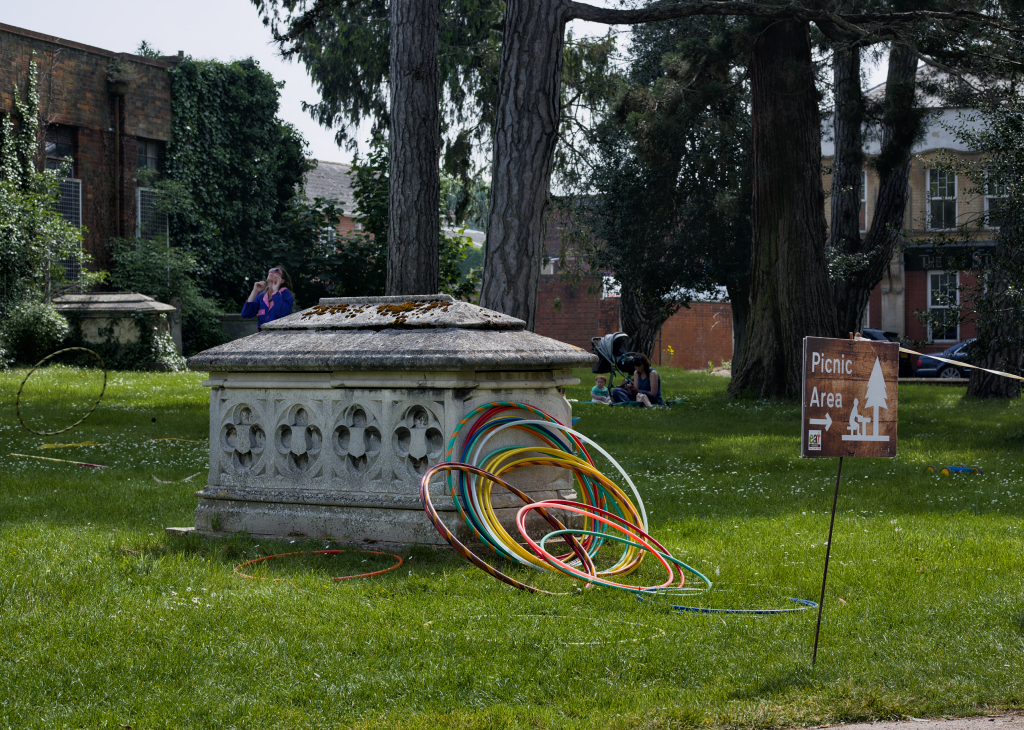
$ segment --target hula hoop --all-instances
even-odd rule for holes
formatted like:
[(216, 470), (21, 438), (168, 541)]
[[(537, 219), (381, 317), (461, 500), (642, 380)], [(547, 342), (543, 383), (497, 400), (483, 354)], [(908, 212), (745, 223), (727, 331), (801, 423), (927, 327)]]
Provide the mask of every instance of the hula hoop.
[[(675, 579), (674, 571), (665, 557), (668, 551), (643, 530), (634, 525), (624, 527), (597, 513), (605, 511), (584, 504), (565, 500), (546, 500), (526, 505), (519, 510), (516, 516), (516, 524), (522, 536), (538, 556), (558, 571), (587, 582), (607, 587), (636, 592), (649, 588), (668, 589)], [(668, 577), (664, 584), (651, 587), (633, 586), (615, 582), (596, 576), (588, 576), (559, 560), (529, 536), (525, 527), (525, 517), (531, 510), (551, 507), (586, 516), (589, 510), (593, 512), (589, 516), (594, 520), (628, 535), (640, 543), (637, 547), (654, 555), (666, 570)], [(561, 532), (585, 534), (591, 532), (584, 530), (571, 530), (563, 528)], [(680, 570), (680, 588), (684, 585), (685, 577)], [(606, 538), (615, 540), (614, 536), (605, 534)], [(631, 545), (629, 540), (617, 540)], [(648, 541), (655, 544), (661, 551), (652, 546)]]
[[(57, 435), (68, 431), (79, 425), (95, 411), (103, 397), (107, 381), (107, 373), (104, 362), (99, 354), (87, 348), (81, 347), (69, 347), (51, 353), (35, 364), (23, 380), (19, 387), (16, 399), (16, 414), (21, 425), (34, 434), (44, 436)], [(100, 394), (92, 408), (80, 419), (71, 425), (63, 429), (55, 431), (36, 431), (27, 425), (20, 414), (20, 398), (24, 386), (34, 372), (49, 360), (57, 355), (71, 351), (81, 351), (89, 353), (98, 359), (103, 373), (103, 383)]]
[[(569, 595), (565, 593), (556, 593), (525, 584), (501, 572), (481, 559), (460, 541), (441, 520), (432, 503), (429, 492), (429, 484), (432, 477), (439, 472), (461, 471), (484, 477), (504, 487), (528, 504), (534, 503), (532, 499), (500, 478), (475, 466), (453, 462), (441, 462), (429, 468), (421, 479), (420, 488), (420, 497), (423, 508), (434, 527), (458, 554), (492, 577), (520, 590), (548, 595)], [(573, 550), (590, 571), (595, 569), (590, 558), (572, 535), (566, 535), (567, 539)], [(565, 529), (565, 526), (542, 509), (538, 509), (539, 513), (556, 529)]]
[[(393, 565), (383, 569), (371, 572), (346, 576), (331, 577), (330, 580), (338, 582), (348, 580), (367, 578), (387, 573), (400, 568), (404, 561), (400, 556), (382, 551), (360, 550), (348, 550), (335, 549), (331, 550), (301, 551), (270, 555), (251, 560), (234, 567), (233, 571), (243, 578), (258, 580), (267, 580), (268, 578), (244, 574), (240, 569), (263, 562), (278, 558), (307, 554), (322, 555), (333, 555), (345, 553), (352, 553), (382, 555), (395, 558), (397, 562)], [(280, 582), (287, 579), (274, 577), (273, 582)]]
[[(686, 612), (708, 614), (757, 615), (773, 615), (802, 612), (812, 608), (818, 608), (818, 603), (810, 600), (793, 597), (786, 597), (786, 599), (799, 605), (795, 608), (745, 609), (719, 609), (669, 604), (672, 609), (681, 613)], [(656, 589), (648, 589), (637, 593), (636, 598), (642, 602), (653, 601), (642, 594), (659, 595)]]

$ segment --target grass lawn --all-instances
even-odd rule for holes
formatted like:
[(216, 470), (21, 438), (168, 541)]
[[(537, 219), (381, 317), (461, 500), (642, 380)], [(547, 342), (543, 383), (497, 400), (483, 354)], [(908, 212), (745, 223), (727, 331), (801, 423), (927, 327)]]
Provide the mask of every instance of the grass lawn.
[[(447, 552), (408, 550), (402, 570), (369, 580), (334, 584), (326, 578), (386, 564), (363, 556), (270, 562), (261, 572), (282, 582), (245, 580), (231, 572), (235, 564), (282, 548), (243, 537), (213, 542), (166, 538), (163, 527), (189, 525), (205, 472), (208, 395), (199, 374), (112, 373), (105, 400), (85, 424), (60, 436), (34, 436), (17, 424), (13, 399), (25, 371), (0, 372), (0, 728), (497, 728), (765, 727), (913, 716), (963, 715), (1024, 705), (1024, 406), (966, 401), (961, 388), (901, 386), (898, 458), (846, 460), (817, 668), (810, 668), (815, 612), (759, 617), (681, 614), (613, 590), (576, 590), (564, 579), (517, 571), (521, 579), (571, 591), (564, 598), (523, 594), (499, 583)], [(665, 392), (688, 401), (669, 410), (575, 406), (580, 428), (622, 462), (645, 497), (653, 535), (716, 582), (709, 606), (785, 605), (787, 596), (818, 599), (836, 461), (799, 459), (799, 406), (726, 400), (727, 379), (664, 368)], [(56, 385), (89, 382), (93, 374), (67, 370), (50, 393), (36, 392), (27, 413), (39, 423), (68, 424), (82, 408)], [(928, 476), (926, 465), (980, 464), (985, 475)], [(109, 465), (105, 471), (15, 457), (10, 452)], [(579, 371), (584, 380), (568, 397), (587, 399), (592, 375)], [(653, 560), (641, 570), (647, 581), (661, 580)], [(85, 442), (101, 445), (43, 449), (44, 444)]]

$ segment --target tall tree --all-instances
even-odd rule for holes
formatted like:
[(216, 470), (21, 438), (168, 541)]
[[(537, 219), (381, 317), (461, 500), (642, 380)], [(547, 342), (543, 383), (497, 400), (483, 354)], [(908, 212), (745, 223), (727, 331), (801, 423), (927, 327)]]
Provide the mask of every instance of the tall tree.
[(386, 295), (435, 294), (438, 288), (439, 236), (438, 202), (440, 194), (439, 162), (440, 152), (440, 120), (439, 109), (440, 77), (438, 61), (438, 0), (391, 0), (390, 119), (389, 220)]
[(734, 395), (749, 391), (761, 397), (798, 395), (801, 383), (801, 342), (804, 336), (832, 337), (837, 334), (833, 296), (829, 285), (824, 250), (826, 227), (820, 169), (820, 120), (813, 74), (808, 24), (793, 20), (769, 22), (757, 36), (750, 59), (753, 176), (752, 217), (751, 311), (744, 348), (738, 361), (734, 360), (730, 392)]
[[(633, 10), (601, 8), (571, 0), (507, 0), (502, 31), (501, 65), (494, 119), (494, 148), (491, 210), (488, 223), (488, 246), (481, 303), (533, 322), (547, 203), (547, 190), (559, 117), (559, 76), (565, 23), (574, 18), (608, 24), (638, 24), (696, 15), (747, 16), (767, 21), (750, 59), (780, 77), (765, 82), (794, 89), (803, 103), (817, 103), (811, 76), (808, 31), (811, 22), (829, 38), (839, 39), (836, 29), (858, 36), (866, 43), (892, 39), (896, 27), (914, 26), (921, 34), (950, 35), (974, 33), (970, 22), (988, 23), (1003, 10), (976, 0), (968, 7), (945, 0), (934, 0), (939, 9), (847, 12), (844, 5), (823, 0), (775, 5), (722, 0), (688, 3), (657, 3)], [(763, 395), (796, 395), (791, 369), (800, 347), (793, 332), (809, 327), (803, 334), (837, 331), (831, 291), (819, 292), (827, 278), (823, 254), (823, 213), (807, 224), (787, 229), (786, 255), (820, 268), (797, 267), (794, 277), (805, 270), (811, 278), (809, 300), (827, 306), (828, 312), (797, 313), (799, 308), (775, 305), (784, 292), (772, 289), (770, 276), (751, 292), (751, 332), (760, 310), (757, 327), (769, 326), (780, 335), (778, 340), (760, 337), (755, 348), (750, 337), (743, 352), (761, 362), (776, 356), (769, 378), (752, 367), (743, 387)], [(791, 140), (754, 146), (754, 172), (785, 168), (800, 175), (806, 168), (789, 157), (805, 161), (821, 152), (803, 126), (816, 112), (804, 115)], [(321, 18), (340, 9), (353, 16), (361, 4), (344, 0), (253, 0), (265, 13), (280, 6), (292, 13), (284, 42), (304, 43), (304, 32)], [(777, 206), (791, 199), (755, 186), (754, 229), (767, 235), (771, 224), (788, 218)], [(787, 119), (784, 97), (767, 93), (757, 108), (775, 119)], [(805, 177), (785, 182), (822, 202), (819, 175), (818, 189)], [(798, 43), (796, 48), (787, 52), (774, 37), (779, 34)], [(755, 256), (773, 257), (775, 248), (755, 246)], [(775, 63), (773, 53), (790, 55), (792, 63)], [(751, 274), (767, 270), (763, 263), (754, 260)], [(486, 3), (462, 1), (478, 10)], [(807, 148), (792, 149), (792, 140)], [(767, 197), (757, 202), (758, 189)]]
[(698, 17), (640, 27), (632, 34), (625, 84), (606, 119), (597, 129), (598, 160), (587, 182), (592, 195), (583, 196), (575, 222), (591, 225), (594, 236), (582, 236), (584, 257), (591, 268), (612, 272), (621, 287), (620, 318), (634, 349), (652, 355), (658, 330), (667, 318), (700, 294), (716, 293), (723, 283), (734, 297), (734, 311), (741, 319), (747, 302), (746, 291), (736, 292), (748, 275), (750, 258), (750, 123), (745, 64), (737, 62), (735, 48), (746, 36), (746, 23), (732, 19)]
[[(909, 176), (912, 146), (923, 135), (925, 110), (914, 102), (918, 55), (914, 48), (906, 43), (894, 42), (890, 48), (884, 98), (878, 107), (867, 112), (861, 87), (860, 44), (842, 45), (835, 50), (833, 59), (835, 105), (833, 121), (835, 148), (833, 163), (831, 203), (832, 213), (829, 246), (833, 267), (833, 286), (840, 334), (858, 330), (872, 290), (882, 279), (899, 242), (909, 196)], [(878, 192), (872, 206), (873, 214), (871, 227), (862, 238), (860, 219), (861, 178), (866, 162), (863, 150), (866, 119), (869, 115), (877, 118), (881, 141), (880, 154), (871, 162), (879, 175)]]

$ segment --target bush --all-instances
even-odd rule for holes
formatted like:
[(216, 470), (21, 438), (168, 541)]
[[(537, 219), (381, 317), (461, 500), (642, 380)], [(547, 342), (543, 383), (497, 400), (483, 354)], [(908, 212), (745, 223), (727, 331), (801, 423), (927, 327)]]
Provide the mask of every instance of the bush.
[(112, 258), (111, 283), (116, 290), (139, 292), (167, 304), (175, 297), (181, 299), (183, 350), (188, 356), (223, 343), (228, 340), (220, 326), (221, 309), (215, 301), (202, 297), (193, 277), (197, 267), (196, 259), (192, 254), (180, 248), (167, 246), (166, 241), (159, 237), (151, 241), (143, 239), (110, 239)]
[(22, 364), (34, 364), (44, 357), (60, 348), (69, 332), (69, 322), (52, 305), (29, 301), (23, 301), (11, 307), (3, 333), (3, 341), (10, 357)]

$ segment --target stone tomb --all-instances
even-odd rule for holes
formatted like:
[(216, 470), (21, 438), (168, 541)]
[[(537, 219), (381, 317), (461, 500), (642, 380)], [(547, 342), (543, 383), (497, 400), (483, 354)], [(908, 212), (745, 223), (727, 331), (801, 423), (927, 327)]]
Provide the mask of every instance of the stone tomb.
[[(443, 460), (450, 438), (461, 419), (482, 404), (502, 400), (528, 403), (569, 424), (571, 412), (563, 387), (579, 382), (569, 368), (592, 364), (594, 356), (575, 347), (525, 331), (525, 322), (442, 295), (435, 296), (322, 299), (319, 305), (266, 325), (262, 332), (200, 353), (189, 361), (190, 368), (210, 373), (210, 469), (207, 487), (199, 492), (194, 529), (208, 533), (246, 532), (255, 535), (327, 538), (339, 541), (444, 544), (420, 507), (419, 479), (429, 466)], [(513, 482), (535, 499), (575, 496), (568, 473), (551, 467), (527, 467), (514, 472)], [(469, 538), (439, 477), (430, 493), (447, 523)], [(497, 488), (494, 501), (500, 518), (513, 535), (519, 500)], [(520, 431), (508, 430), (495, 437), (487, 446), (541, 443)]]

